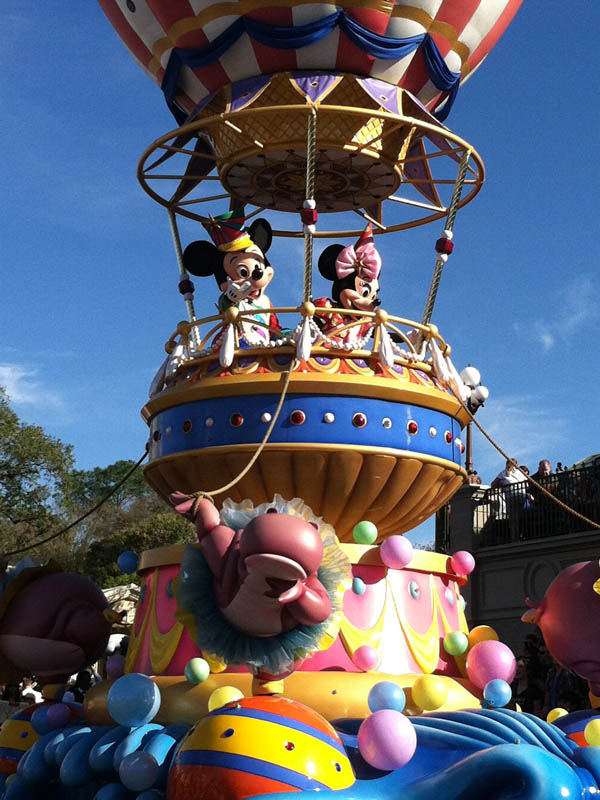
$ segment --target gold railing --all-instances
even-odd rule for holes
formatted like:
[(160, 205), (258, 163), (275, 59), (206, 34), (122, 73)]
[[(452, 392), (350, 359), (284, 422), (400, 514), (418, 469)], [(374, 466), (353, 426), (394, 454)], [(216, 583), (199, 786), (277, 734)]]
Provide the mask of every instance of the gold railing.
[[(167, 358), (152, 384), (151, 395), (158, 393), (166, 383), (174, 381), (179, 373), (203, 362), (217, 360), (226, 368), (239, 356), (257, 356), (271, 353), (275, 350), (305, 360), (312, 357), (325, 356), (366, 359), (390, 367), (395, 365), (412, 366), (448, 382), (454, 370), (449, 359), (451, 349), (434, 324), (424, 324), (390, 314), (383, 309), (367, 312), (334, 307), (330, 308), (317, 307), (310, 301), (299, 306), (244, 310), (233, 306), (223, 313), (188, 322), (181, 321), (165, 344)], [(275, 328), (263, 320), (273, 314), (282, 328)]]

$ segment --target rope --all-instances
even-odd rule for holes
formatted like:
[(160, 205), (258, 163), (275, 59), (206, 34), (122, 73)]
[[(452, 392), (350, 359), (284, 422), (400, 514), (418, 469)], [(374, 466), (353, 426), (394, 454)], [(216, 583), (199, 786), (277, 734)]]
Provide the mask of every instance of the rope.
[[(528, 482), (557, 504), (560, 507), (581, 520), (591, 527), (596, 529), (600, 529), (600, 525), (566, 504), (554, 495), (542, 485), (530, 476), (526, 476)], [(474, 424), (495, 449), (504, 457), (506, 461), (515, 461), (504, 451), (475, 418), (474, 414), (470, 410), (459, 398), (455, 395), (463, 408), (468, 414)]]
[(262, 452), (268, 441), (274, 428), (280, 414), (289, 386), (292, 374), (294, 369), (298, 364), (298, 360), (294, 359), (291, 364), (289, 369), (286, 374), (285, 380), (276, 410), (264, 436), (259, 446), (248, 463), (238, 475), (227, 484), (217, 489), (210, 491), (206, 491), (200, 490), (188, 496), (196, 498), (191, 510), (191, 515), (195, 517), (198, 505), (201, 500), (205, 498), (212, 500), (213, 497), (227, 491), (234, 486), (248, 473)]
[[(467, 148), (461, 161), (447, 217), (445, 230), (452, 231), (454, 224), (466, 176), (467, 169), (471, 154), (471, 149)], [(431, 284), (422, 319), (422, 324), (426, 325), (430, 323), (445, 262), (439, 255), (436, 259), (434, 271)]]
[[(189, 276), (184, 266), (181, 242), (178, 229), (175, 215), (171, 208), (167, 208), (168, 213), (169, 223), (175, 251), (180, 279), (180, 284), (182, 280), (190, 281)], [(196, 319), (192, 293), (187, 299), (184, 297), (187, 312), (188, 322), (195, 323)], [(199, 331), (195, 326), (192, 334), (197, 345), (199, 343)]]
[[(307, 143), (306, 190), (306, 200), (314, 200), (315, 171), (316, 155), (316, 136), (317, 114), (316, 108), (313, 106), (308, 120)], [(312, 273), (313, 251), (313, 234), (305, 227), (304, 277), (303, 282), (303, 301), (306, 302), (310, 301), (312, 296)]]
[(147, 452), (144, 453), (119, 482), (113, 486), (107, 495), (81, 516), (73, 522), (46, 538), (15, 550), (3, 553), (3, 557), (9, 557), (29, 550), (42, 545), (62, 535), (70, 530), (96, 511), (124, 484), (147, 456)]

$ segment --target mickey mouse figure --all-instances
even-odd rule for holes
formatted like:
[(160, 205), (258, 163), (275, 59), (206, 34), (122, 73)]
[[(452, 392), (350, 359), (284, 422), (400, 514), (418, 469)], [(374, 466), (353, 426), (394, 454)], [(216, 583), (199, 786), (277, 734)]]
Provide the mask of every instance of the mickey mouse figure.
[[(243, 311), (257, 309), (256, 313), (239, 321), (240, 347), (254, 347), (269, 343), (272, 334), (264, 325), (279, 331), (280, 327), (276, 315), (270, 312), (272, 304), (265, 292), (273, 277), (274, 271), (266, 255), (272, 241), (272, 228), (266, 219), (257, 219), (246, 229), (242, 208), (218, 216), (203, 224), (211, 237), (212, 242), (200, 240), (191, 243), (184, 249), (183, 262), (186, 270), (193, 275), (203, 277), (213, 275), (222, 293), (217, 302), (218, 312), (223, 313), (233, 305)], [(263, 325), (253, 324), (255, 319)]]
[[(321, 275), (332, 282), (331, 299), (319, 298), (314, 301), (314, 305), (320, 308), (331, 308), (335, 307), (370, 312), (374, 311), (380, 303), (378, 297), (380, 272), (382, 264), (380, 255), (374, 245), (372, 227), (369, 223), (354, 246), (331, 245), (325, 249), (319, 258), (318, 265)], [(326, 315), (316, 315), (315, 319), (319, 324), (323, 333), (327, 335), (332, 334), (331, 339), (356, 346), (360, 339), (368, 335), (374, 326), (370, 321), (336, 333), (336, 329), (358, 321), (358, 317), (334, 312)]]

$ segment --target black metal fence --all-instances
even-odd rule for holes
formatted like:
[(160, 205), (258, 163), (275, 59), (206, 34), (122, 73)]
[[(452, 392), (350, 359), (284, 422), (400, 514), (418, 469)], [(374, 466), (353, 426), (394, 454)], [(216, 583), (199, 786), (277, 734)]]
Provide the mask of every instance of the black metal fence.
[[(531, 483), (526, 481), (497, 489), (488, 489), (476, 508), (473, 529), (480, 534), (479, 547), (486, 547), (589, 530), (589, 525), (560, 506)], [(556, 498), (589, 519), (600, 524), (600, 465), (596, 464), (590, 467), (566, 470), (542, 479), (538, 482)]]

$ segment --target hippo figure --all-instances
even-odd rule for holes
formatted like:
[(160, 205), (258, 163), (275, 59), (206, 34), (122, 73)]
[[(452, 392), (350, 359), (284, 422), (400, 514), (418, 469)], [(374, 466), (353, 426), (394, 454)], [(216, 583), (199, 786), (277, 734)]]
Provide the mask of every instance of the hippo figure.
[(600, 695), (600, 569), (598, 561), (590, 561), (571, 565), (559, 573), (547, 590), (539, 606), (526, 599), (529, 610), (522, 615), (522, 621), (537, 624), (540, 628), (548, 650), (555, 660), (589, 682), (591, 691), (596, 696)]
[(329, 595), (317, 574), (323, 558), (323, 543), (316, 527), (300, 518), (274, 511), (259, 515), (250, 521), (243, 530), (236, 531), (222, 524), (218, 510), (207, 498), (194, 505), (194, 501), (185, 495), (176, 492), (171, 498), (178, 512), (186, 515), (194, 514), (198, 542), (205, 560), (212, 574), (215, 598), (222, 615), (235, 628), (251, 636), (270, 637), (292, 629), (299, 625), (316, 625), (328, 619), (332, 609)]
[(72, 674), (95, 662), (103, 655), (108, 642), (112, 623), (120, 619), (120, 615), (110, 609), (104, 595), (98, 586), (84, 575), (61, 572), (57, 565), (51, 564), (46, 566), (24, 569), (15, 580), (8, 583), (0, 602), (0, 673), (35, 674), (41, 683), (63, 682)]

